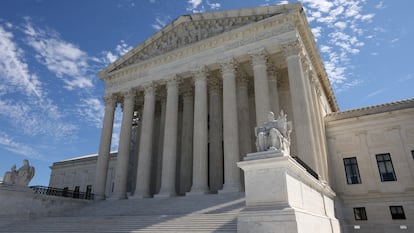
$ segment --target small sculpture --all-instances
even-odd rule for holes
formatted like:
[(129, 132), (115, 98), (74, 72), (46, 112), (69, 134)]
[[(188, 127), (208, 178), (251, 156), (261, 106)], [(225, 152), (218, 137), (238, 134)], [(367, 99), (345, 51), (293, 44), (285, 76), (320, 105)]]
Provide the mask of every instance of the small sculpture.
[(31, 180), (34, 176), (35, 172), (35, 168), (34, 167), (29, 165), (28, 159), (24, 159), (26, 160), (23, 160), (23, 166), (21, 167), (16, 171), (16, 165), (12, 166), (11, 171), (8, 171), (5, 173), (3, 182), (6, 184), (17, 185), (23, 186), (27, 186)]
[(15, 179), (17, 176), (16, 165), (14, 165), (12, 166), (10, 171), (5, 172), (3, 179), (3, 183), (6, 184), (13, 184), (15, 183)]
[(276, 121), (273, 112), (269, 112), (268, 117), (268, 121), (262, 124), (262, 126), (255, 128), (256, 142), (257, 151), (260, 152), (262, 151), (277, 150), (281, 151), (284, 155), (290, 155), (290, 134), (292, 130), (292, 123), (287, 121), (287, 116), (282, 109)]

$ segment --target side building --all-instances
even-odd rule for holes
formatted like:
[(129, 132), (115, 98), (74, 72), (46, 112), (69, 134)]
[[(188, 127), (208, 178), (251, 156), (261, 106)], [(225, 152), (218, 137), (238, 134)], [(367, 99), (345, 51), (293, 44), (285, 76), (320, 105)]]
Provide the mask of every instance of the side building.
[(337, 195), (337, 208), (343, 223), (342, 227), (351, 232), (355, 229), (359, 232), (398, 232), (407, 228), (407, 224), (412, 224), (414, 216), (414, 99), (402, 101), (341, 112), (331, 113), (325, 117), (326, 133), (329, 149), (329, 154), (331, 185)]

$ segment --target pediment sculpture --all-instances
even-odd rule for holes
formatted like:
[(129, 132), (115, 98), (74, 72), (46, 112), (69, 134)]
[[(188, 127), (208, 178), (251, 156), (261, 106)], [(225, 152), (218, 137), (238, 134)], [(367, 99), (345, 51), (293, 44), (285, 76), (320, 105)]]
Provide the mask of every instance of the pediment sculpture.
[(28, 186), (28, 185), (34, 176), (35, 172), (35, 168), (34, 167), (29, 165), (29, 161), (27, 159), (23, 160), (23, 166), (16, 170), (16, 165), (12, 166), (10, 171), (5, 172), (4, 177), (3, 183), (6, 184), (24, 186)]
[(277, 119), (275, 119), (273, 111), (268, 113), (268, 121), (259, 126), (255, 128), (256, 142), (256, 147), (258, 152), (267, 151), (279, 151), (283, 153), (283, 155), (290, 155), (290, 136), (292, 129), (292, 125), (291, 121), (287, 121), (287, 116), (282, 109)]
[(278, 13), (259, 15), (253, 15), (233, 17), (228, 17), (205, 20), (194, 20), (189, 16), (182, 16), (186, 21), (165, 32), (158, 38), (148, 44), (137, 52), (130, 58), (113, 69), (117, 70), (122, 68), (151, 58), (197, 42), (235, 29), (243, 26), (252, 23), (271, 17), (280, 13)]

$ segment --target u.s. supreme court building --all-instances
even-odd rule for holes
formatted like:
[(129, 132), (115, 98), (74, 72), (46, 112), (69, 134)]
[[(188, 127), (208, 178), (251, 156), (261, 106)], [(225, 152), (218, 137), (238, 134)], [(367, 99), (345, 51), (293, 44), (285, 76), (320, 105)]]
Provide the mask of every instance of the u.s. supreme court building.
[[(332, 200), (334, 214), (326, 213), (320, 214), (334, 222), (338, 220), (343, 232), (371, 232), (364, 229), (378, 229), (372, 232), (408, 232), (413, 230), (414, 208), (414, 99), (340, 112), (304, 11), (300, 3), (247, 9), (184, 15), (175, 20), (97, 74), (106, 86), (104, 97), (105, 112), (98, 154), (79, 157), (54, 163), (49, 186), (82, 190), (92, 189), (97, 199), (152, 198), (191, 195), (220, 195), (233, 192), (246, 192), (246, 205), (260, 206), (281, 201), (272, 199), (272, 195), (279, 195), (281, 190), (261, 196), (259, 184), (269, 176), (260, 176), (265, 170), (255, 171), (256, 167), (273, 169), (279, 157), (264, 156), (246, 160), (247, 155), (257, 151), (257, 141), (255, 128), (268, 122), (269, 110), (277, 116), (285, 113), (292, 126), (289, 137), (290, 153), (281, 157), (295, 157), (290, 162), (307, 169), (308, 177), (297, 175), (301, 188), (291, 189), (287, 181), (287, 199), (299, 198), (303, 202), (312, 202), (313, 198), (306, 198), (305, 186), (313, 188), (312, 195), (323, 195), (325, 204)], [(115, 110), (118, 106), (123, 110), (118, 152), (110, 152)], [(270, 179), (264, 192), (285, 187)], [(289, 207), (301, 209), (299, 204), (289, 202)], [(261, 203), (260, 198), (270, 199)]]

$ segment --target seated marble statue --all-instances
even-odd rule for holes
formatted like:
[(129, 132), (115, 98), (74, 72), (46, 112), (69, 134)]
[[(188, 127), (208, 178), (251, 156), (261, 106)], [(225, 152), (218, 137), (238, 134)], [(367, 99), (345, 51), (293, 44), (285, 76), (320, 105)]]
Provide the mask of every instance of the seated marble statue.
[(23, 166), (16, 170), (16, 165), (15, 165), (10, 169), (12, 170), (5, 173), (3, 182), (6, 184), (18, 185), (23, 186), (27, 186), (33, 177), (35, 173), (35, 170), (33, 166), (30, 166), (28, 160), (24, 159), (26, 160), (23, 160)]
[(15, 180), (17, 176), (16, 165), (14, 165), (12, 166), (10, 171), (5, 172), (3, 179), (3, 183), (6, 184), (14, 184), (15, 182)]
[(290, 135), (292, 128), (291, 122), (287, 122), (287, 116), (282, 109), (276, 121), (273, 112), (268, 112), (268, 121), (264, 123), (260, 126), (255, 128), (256, 142), (257, 152), (272, 150), (278, 150), (282, 152), (286, 155), (290, 154)]

